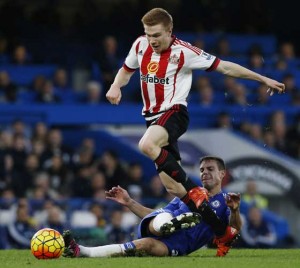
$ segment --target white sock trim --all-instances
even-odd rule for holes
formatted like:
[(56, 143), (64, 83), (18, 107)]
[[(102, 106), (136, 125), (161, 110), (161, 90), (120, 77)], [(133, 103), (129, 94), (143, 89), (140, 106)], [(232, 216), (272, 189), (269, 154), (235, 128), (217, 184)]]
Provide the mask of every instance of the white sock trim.
[(154, 218), (153, 223), (153, 227), (155, 231), (160, 232), (160, 229), (162, 225), (170, 221), (173, 217), (173, 215), (169, 213), (165, 212), (159, 214)]

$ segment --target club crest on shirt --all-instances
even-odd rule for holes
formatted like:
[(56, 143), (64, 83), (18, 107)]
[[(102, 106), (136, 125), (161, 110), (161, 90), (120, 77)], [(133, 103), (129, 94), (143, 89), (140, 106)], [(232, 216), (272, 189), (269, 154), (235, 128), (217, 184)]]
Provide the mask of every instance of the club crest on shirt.
[(179, 57), (175, 54), (171, 56), (170, 57), (168, 60), (169, 63), (174, 64), (178, 64), (179, 62)]
[(152, 61), (148, 63), (147, 68), (149, 74), (156, 74), (157, 70), (158, 72), (159, 67), (159, 63), (157, 62)]
[(220, 201), (216, 200), (212, 202), (211, 201), (211, 205), (215, 208), (218, 208), (220, 205)]

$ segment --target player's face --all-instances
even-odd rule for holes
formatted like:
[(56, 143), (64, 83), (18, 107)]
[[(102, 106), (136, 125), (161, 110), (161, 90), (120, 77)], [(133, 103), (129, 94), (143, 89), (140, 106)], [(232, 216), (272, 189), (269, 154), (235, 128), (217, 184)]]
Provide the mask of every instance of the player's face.
[(153, 50), (155, 52), (159, 54), (160, 53), (167, 49), (170, 45), (171, 39), (171, 30), (165, 28), (162, 24), (157, 24), (159, 25), (150, 26), (144, 25), (144, 27), (145, 33), (149, 43)]
[(225, 174), (225, 170), (219, 170), (217, 163), (215, 160), (205, 160), (201, 163), (200, 168), (200, 175), (201, 181), (204, 187), (209, 191), (214, 191), (212, 190), (220, 191), (221, 189), (221, 183), (223, 178)]

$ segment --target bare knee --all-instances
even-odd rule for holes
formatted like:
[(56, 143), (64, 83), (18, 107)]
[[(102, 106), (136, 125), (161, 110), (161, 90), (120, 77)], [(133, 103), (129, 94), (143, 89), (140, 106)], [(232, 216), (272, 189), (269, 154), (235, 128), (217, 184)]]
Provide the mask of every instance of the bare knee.
[(152, 140), (148, 139), (142, 138), (139, 143), (139, 148), (141, 152), (148, 156), (152, 159), (153, 159), (154, 161), (157, 156), (157, 148), (160, 149)]
[(137, 240), (133, 241), (136, 246), (136, 249), (139, 250), (145, 251), (148, 254), (154, 256), (167, 256), (168, 254), (168, 249), (166, 245), (160, 241), (153, 238), (150, 238), (146, 237), (148, 238), (144, 238)]

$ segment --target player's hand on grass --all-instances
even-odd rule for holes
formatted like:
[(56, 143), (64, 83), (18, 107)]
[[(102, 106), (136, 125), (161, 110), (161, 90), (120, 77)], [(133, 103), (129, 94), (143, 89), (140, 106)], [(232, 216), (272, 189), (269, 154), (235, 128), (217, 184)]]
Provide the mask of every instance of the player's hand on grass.
[(130, 202), (131, 198), (126, 190), (119, 186), (115, 187), (114, 186), (111, 190), (107, 191), (105, 191), (106, 197), (106, 198), (114, 201), (120, 204), (127, 206)]

